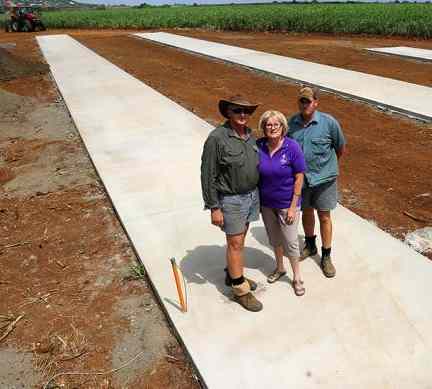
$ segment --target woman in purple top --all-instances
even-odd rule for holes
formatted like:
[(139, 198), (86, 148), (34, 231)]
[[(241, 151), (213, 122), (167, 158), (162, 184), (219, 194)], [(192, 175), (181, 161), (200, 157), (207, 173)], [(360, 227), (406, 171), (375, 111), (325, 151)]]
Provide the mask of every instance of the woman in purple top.
[(293, 273), (293, 287), (296, 295), (301, 296), (306, 292), (300, 274), (299, 263), (300, 255), (297, 232), (300, 210), (301, 194), (304, 172), (306, 168), (304, 156), (299, 145), (293, 140), (286, 137), (287, 123), (285, 116), (277, 111), (267, 111), (261, 117), (259, 127), (265, 136), (257, 141), (260, 159), (259, 166), (260, 180), (259, 184), (261, 208), (263, 219), (270, 243), (274, 249), (277, 267), (268, 277), (268, 282), (273, 283), (286, 274), (283, 259), (284, 255), (289, 258)]

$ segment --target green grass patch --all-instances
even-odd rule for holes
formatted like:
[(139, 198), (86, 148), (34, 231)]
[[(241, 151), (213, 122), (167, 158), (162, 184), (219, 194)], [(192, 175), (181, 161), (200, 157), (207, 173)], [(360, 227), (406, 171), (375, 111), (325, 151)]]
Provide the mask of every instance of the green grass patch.
[(137, 280), (139, 279), (144, 280), (146, 276), (146, 272), (144, 266), (141, 264), (133, 264), (135, 265), (131, 265), (129, 269), (129, 273), (125, 278), (125, 279), (130, 280)]
[(306, 33), (310, 32), (344, 34), (367, 34), (393, 36), (404, 36), (424, 38), (432, 38), (432, 4), (315, 4), (273, 4), (251, 5), (203, 6), (153, 7), (121, 9), (64, 11), (44, 12), (43, 19), (48, 28), (136, 29), (177, 28), (201, 28), (213, 30), (244, 31), (277, 31)]

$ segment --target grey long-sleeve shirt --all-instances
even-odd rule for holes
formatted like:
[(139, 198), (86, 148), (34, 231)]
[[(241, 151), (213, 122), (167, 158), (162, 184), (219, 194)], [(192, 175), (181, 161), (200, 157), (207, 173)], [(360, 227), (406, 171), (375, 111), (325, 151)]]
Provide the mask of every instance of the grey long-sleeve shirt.
[(259, 160), (258, 151), (255, 139), (252, 135), (250, 129), (247, 130), (248, 136), (245, 140), (241, 137), (230, 127), (229, 122), (225, 122), (223, 125), (218, 127), (210, 133), (204, 145), (201, 161), (201, 178), (202, 192), (205, 209), (219, 208), (219, 194), (231, 195), (248, 193), (256, 188), (259, 180), (258, 167)]

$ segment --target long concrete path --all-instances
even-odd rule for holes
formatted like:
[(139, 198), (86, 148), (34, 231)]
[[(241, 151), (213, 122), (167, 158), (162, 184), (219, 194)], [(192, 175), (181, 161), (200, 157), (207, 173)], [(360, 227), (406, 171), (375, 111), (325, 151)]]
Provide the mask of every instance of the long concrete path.
[(376, 48), (371, 48), (365, 49), (372, 52), (394, 55), (411, 58), (412, 59), (416, 59), (424, 61), (432, 61), (432, 50), (428, 49), (423, 49), (411, 47), (402, 46), (398, 47), (394, 47)]
[[(229, 298), (229, 290), (224, 285), (224, 235), (209, 224), (209, 214), (202, 210), (199, 175), (200, 155), (203, 143), (211, 127), (205, 122), (107, 61), (66, 35), (36, 37), (97, 170), (106, 187), (115, 208), (173, 324), (207, 386), (213, 389), (312, 388), (343, 389), (356, 388), (360, 389), (431, 388), (430, 358), (432, 347), (432, 281), (432, 266), (428, 260), (389, 235), (341, 206), (335, 212), (334, 258), (338, 273), (335, 279), (326, 279), (313, 259), (301, 263), (307, 294), (301, 298), (295, 297), (287, 277), (270, 287), (264, 280), (274, 266), (262, 223), (252, 224), (246, 247), (246, 275), (260, 282), (257, 294), (265, 306), (260, 313), (247, 312)], [(169, 261), (174, 255), (179, 261), (188, 285), (189, 312), (181, 314)]]
[(179, 35), (161, 32), (154, 33), (137, 33), (133, 35), (149, 40), (178, 48), (261, 71), (271, 73), (295, 81), (316, 86), (329, 91), (336, 92), (343, 95), (379, 105), (408, 115), (427, 120), (432, 120), (432, 88), (387, 78), (310, 62), (273, 54), (187, 37)]

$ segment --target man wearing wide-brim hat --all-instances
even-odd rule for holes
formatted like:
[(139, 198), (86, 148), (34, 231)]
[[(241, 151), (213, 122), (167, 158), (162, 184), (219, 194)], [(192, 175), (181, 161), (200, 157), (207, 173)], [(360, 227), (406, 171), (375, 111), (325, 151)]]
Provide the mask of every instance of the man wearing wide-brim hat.
[(227, 119), (224, 124), (213, 130), (209, 135), (205, 143), (202, 155), (201, 176), (202, 191), (205, 207), (211, 211), (211, 223), (221, 228), (226, 233), (227, 248), (226, 257), (227, 263), (225, 283), (232, 288), (235, 300), (247, 310), (256, 312), (262, 310), (262, 305), (255, 297), (252, 292), (256, 287), (256, 283), (243, 275), (244, 261), (243, 255), (245, 239), (250, 222), (258, 220), (259, 216), (259, 200), (257, 186), (259, 177), (257, 168), (259, 160), (256, 142), (247, 123), (259, 104), (248, 102), (244, 97), (239, 95), (226, 99), (219, 100), (219, 111)]

